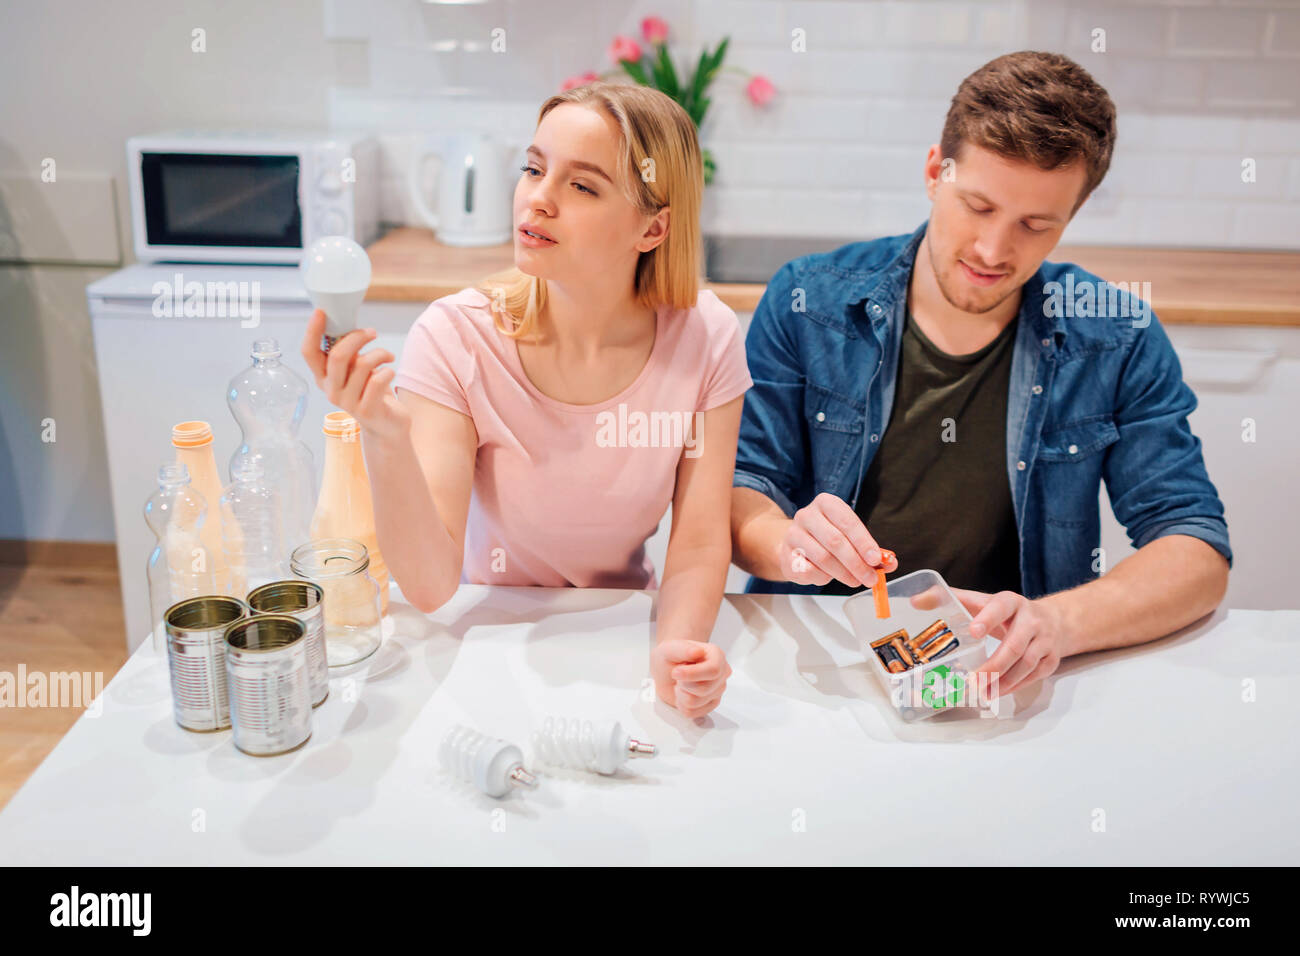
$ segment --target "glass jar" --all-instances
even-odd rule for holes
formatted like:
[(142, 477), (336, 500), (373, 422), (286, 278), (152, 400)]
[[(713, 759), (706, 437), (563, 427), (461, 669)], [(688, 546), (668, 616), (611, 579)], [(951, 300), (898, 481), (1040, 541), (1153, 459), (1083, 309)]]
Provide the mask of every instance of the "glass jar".
[(324, 592), (323, 609), (327, 659), (330, 668), (351, 665), (368, 657), (378, 649), (382, 640), (382, 627), (379, 585), (369, 572), (369, 554), (362, 542), (347, 538), (324, 538), (310, 541), (294, 549), (290, 561), (290, 569), (295, 576), (317, 582)]

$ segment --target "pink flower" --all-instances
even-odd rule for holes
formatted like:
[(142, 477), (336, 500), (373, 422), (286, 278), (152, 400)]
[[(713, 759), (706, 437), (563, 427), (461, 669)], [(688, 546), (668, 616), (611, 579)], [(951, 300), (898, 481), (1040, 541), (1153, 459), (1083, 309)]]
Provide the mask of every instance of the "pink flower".
[(639, 62), (642, 57), (641, 47), (630, 37), (619, 35), (614, 38), (609, 48), (608, 54), (612, 62), (616, 64), (625, 61)]
[(776, 90), (772, 83), (766, 78), (756, 74), (749, 82), (746, 88), (746, 92), (751, 102), (758, 106), (765, 106), (774, 98)]
[(643, 36), (646, 42), (656, 45), (665, 43), (669, 32), (668, 24), (661, 18), (652, 16), (644, 18), (641, 25)]
[(566, 91), (598, 81), (599, 77), (594, 71), (588, 71), (580, 75), (573, 76), (565, 80), (562, 87), (562, 91)]

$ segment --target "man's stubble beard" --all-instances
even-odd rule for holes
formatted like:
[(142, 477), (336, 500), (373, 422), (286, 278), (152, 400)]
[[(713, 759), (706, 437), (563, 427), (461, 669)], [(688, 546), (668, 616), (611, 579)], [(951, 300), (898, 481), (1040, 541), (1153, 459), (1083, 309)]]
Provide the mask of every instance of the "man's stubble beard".
[(1008, 292), (989, 305), (979, 308), (967, 307), (956, 300), (947, 285), (936, 264), (933, 244), (927, 241), (926, 243), (931, 269), (937, 285), (946, 301), (952, 306), (960, 311), (972, 314), (984, 314), (997, 308), (1008, 298), (1019, 290), (1020, 286), (1015, 286)]

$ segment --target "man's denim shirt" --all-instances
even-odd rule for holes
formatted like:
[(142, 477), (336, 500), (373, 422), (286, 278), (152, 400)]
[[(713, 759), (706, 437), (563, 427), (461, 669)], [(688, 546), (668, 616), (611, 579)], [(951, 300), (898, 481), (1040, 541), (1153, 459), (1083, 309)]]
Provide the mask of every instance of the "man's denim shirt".
[[(1116, 308), (1088, 310), (1079, 296), (1085, 282), (1105, 290), (1102, 280), (1074, 265), (1045, 263), (1024, 286), (1009, 383), (1005, 461), (1019, 535), (1022, 590), (1030, 599), (1096, 579), (1100, 541), (1099, 483), (1104, 477), (1114, 512), (1137, 549), (1163, 535), (1182, 534), (1202, 539), (1232, 561), (1223, 506), (1204, 466), (1200, 442), (1186, 422), (1196, 403), (1167, 335), (1143, 300), (1120, 295)], [(746, 337), (747, 360), (754, 384), (744, 400), (734, 484), (768, 495), (789, 516), (825, 491), (855, 506), (859, 486), (890, 420), (910, 273), (927, 222), (913, 234), (850, 244), (832, 252), (799, 258), (783, 266), (768, 284)], [(820, 588), (750, 578), (748, 592), (818, 592)], [(881, 542), (900, 552), (907, 542)], [(961, 533), (956, 529), (934, 528), (933, 534)]]

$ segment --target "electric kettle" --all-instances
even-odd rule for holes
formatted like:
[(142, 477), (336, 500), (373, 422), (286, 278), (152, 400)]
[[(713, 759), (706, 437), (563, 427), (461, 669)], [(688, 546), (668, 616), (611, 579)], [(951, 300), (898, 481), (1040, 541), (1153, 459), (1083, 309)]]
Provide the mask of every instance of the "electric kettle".
[[(506, 173), (505, 164), (508, 147), (482, 134), (428, 135), (415, 146), (409, 172), (409, 190), (411, 203), (424, 223), (434, 230), (439, 241), (452, 246), (478, 246), (502, 244), (511, 241), (513, 229), (512, 205), (513, 181)], [(425, 189), (425, 167), (431, 156), (438, 159), (436, 210), (427, 203)]]

